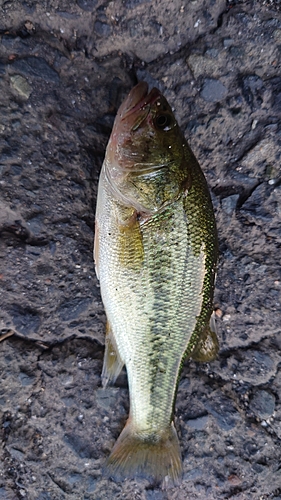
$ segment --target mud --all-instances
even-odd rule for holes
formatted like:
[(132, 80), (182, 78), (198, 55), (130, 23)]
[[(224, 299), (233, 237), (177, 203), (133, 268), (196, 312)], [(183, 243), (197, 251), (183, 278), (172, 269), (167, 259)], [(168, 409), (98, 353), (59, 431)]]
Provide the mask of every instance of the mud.
[[(49, 0), (1, 1), (0, 14), (0, 253), (1, 257), (0, 290), (1, 439), (0, 499), (57, 500), (133, 499), (138, 500), (218, 500), (222, 499), (249, 500), (281, 499), (281, 401), (280, 265), (281, 225), (280, 123), (281, 103), (281, 6), (279, 1), (153, 1)], [(176, 400), (175, 423), (180, 438), (184, 467), (182, 485), (165, 490), (144, 480), (115, 482), (103, 475), (103, 465), (127, 418), (129, 405), (126, 375), (123, 371), (114, 387), (102, 391), (100, 377), (102, 364), (105, 317), (92, 259), (95, 203), (98, 177), (116, 111), (130, 88), (141, 79), (159, 87), (173, 107), (180, 124), (205, 173), (211, 191), (219, 230), (220, 258), (215, 297), (215, 305), (220, 341), (219, 359), (209, 364), (185, 363)]]

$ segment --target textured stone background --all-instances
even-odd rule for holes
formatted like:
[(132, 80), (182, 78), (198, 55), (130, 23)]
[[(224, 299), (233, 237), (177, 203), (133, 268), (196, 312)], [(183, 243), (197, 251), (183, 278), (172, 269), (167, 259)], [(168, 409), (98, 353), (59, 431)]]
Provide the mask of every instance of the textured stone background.
[[(1, 307), (0, 326), (2, 337), (15, 332), (0, 343), (2, 440), (0, 482), (0, 500), (103, 500), (107, 499), (144, 500), (250, 500), (281, 499), (281, 372), (280, 269), (281, 219), (280, 122), (281, 104), (281, 14), (279, 1), (129, 0), (110, 2), (103, 0), (28, 0), (0, 1), (0, 205)], [(175, 422), (180, 437), (184, 466), (182, 486), (164, 491), (150, 486), (146, 480), (116, 483), (103, 477), (101, 469), (128, 415), (128, 393), (125, 371), (119, 378), (115, 387), (102, 390), (100, 384), (105, 318), (92, 262), (94, 214), (98, 175), (117, 108), (131, 87), (141, 79), (160, 88), (174, 108), (177, 118), (206, 175), (212, 193), (220, 238), (220, 259), (215, 301), (221, 349), (217, 361), (203, 365), (187, 361), (183, 370), (176, 405)]]

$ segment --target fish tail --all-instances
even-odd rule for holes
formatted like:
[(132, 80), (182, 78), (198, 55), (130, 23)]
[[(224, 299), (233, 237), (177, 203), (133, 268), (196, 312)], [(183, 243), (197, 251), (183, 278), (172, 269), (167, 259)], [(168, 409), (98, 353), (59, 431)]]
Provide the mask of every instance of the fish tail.
[(155, 482), (158, 482), (164, 479), (170, 480), (175, 484), (179, 484), (182, 472), (182, 463), (179, 443), (176, 431), (173, 423), (165, 430), (157, 434), (140, 433), (135, 430), (129, 418), (127, 423), (116, 442), (107, 462), (107, 472), (109, 476), (119, 480), (126, 477), (132, 478), (137, 477), (149, 478)]

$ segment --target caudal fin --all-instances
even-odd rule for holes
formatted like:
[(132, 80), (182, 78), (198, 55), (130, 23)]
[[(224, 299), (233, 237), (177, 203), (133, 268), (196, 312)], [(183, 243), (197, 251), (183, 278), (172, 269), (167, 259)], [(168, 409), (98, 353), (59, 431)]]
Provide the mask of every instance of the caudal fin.
[(181, 454), (177, 434), (173, 424), (160, 434), (137, 433), (133, 427), (129, 420), (119, 437), (112, 451), (107, 463), (107, 469), (108, 475), (118, 479), (127, 477), (132, 478), (137, 477), (141, 477), (158, 482), (168, 477), (174, 484), (178, 484), (180, 480), (182, 472), (182, 465)]

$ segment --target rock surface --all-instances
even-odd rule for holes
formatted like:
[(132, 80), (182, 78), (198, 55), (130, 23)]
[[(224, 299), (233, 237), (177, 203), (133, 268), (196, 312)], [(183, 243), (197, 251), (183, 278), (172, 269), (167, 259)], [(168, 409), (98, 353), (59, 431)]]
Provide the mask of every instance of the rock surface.
[[(113, 2), (101, 0), (18, 0), (0, 2), (0, 257), (0, 327), (3, 340), (0, 344), (2, 446), (0, 472), (0, 500), (100, 500), (104, 499), (149, 500), (218, 500), (222, 499), (249, 500), (281, 499), (280, 443), (281, 439), (281, 276), (280, 257), (281, 235), (281, 178), (280, 169), (281, 121), (281, 17), (279, 1), (180, 1), (128, 0)], [(92, 259), (95, 201), (100, 167), (118, 106), (131, 87), (141, 78), (161, 89), (175, 110), (179, 122), (206, 175), (215, 208), (220, 244), (220, 258), (215, 301), (221, 353), (213, 363), (200, 365), (187, 360), (182, 373), (176, 404), (175, 423), (179, 434), (184, 464), (183, 484), (166, 490), (142, 481), (115, 482), (104, 477), (101, 469), (128, 415), (128, 390), (124, 371), (113, 388), (100, 389), (105, 318)]]

